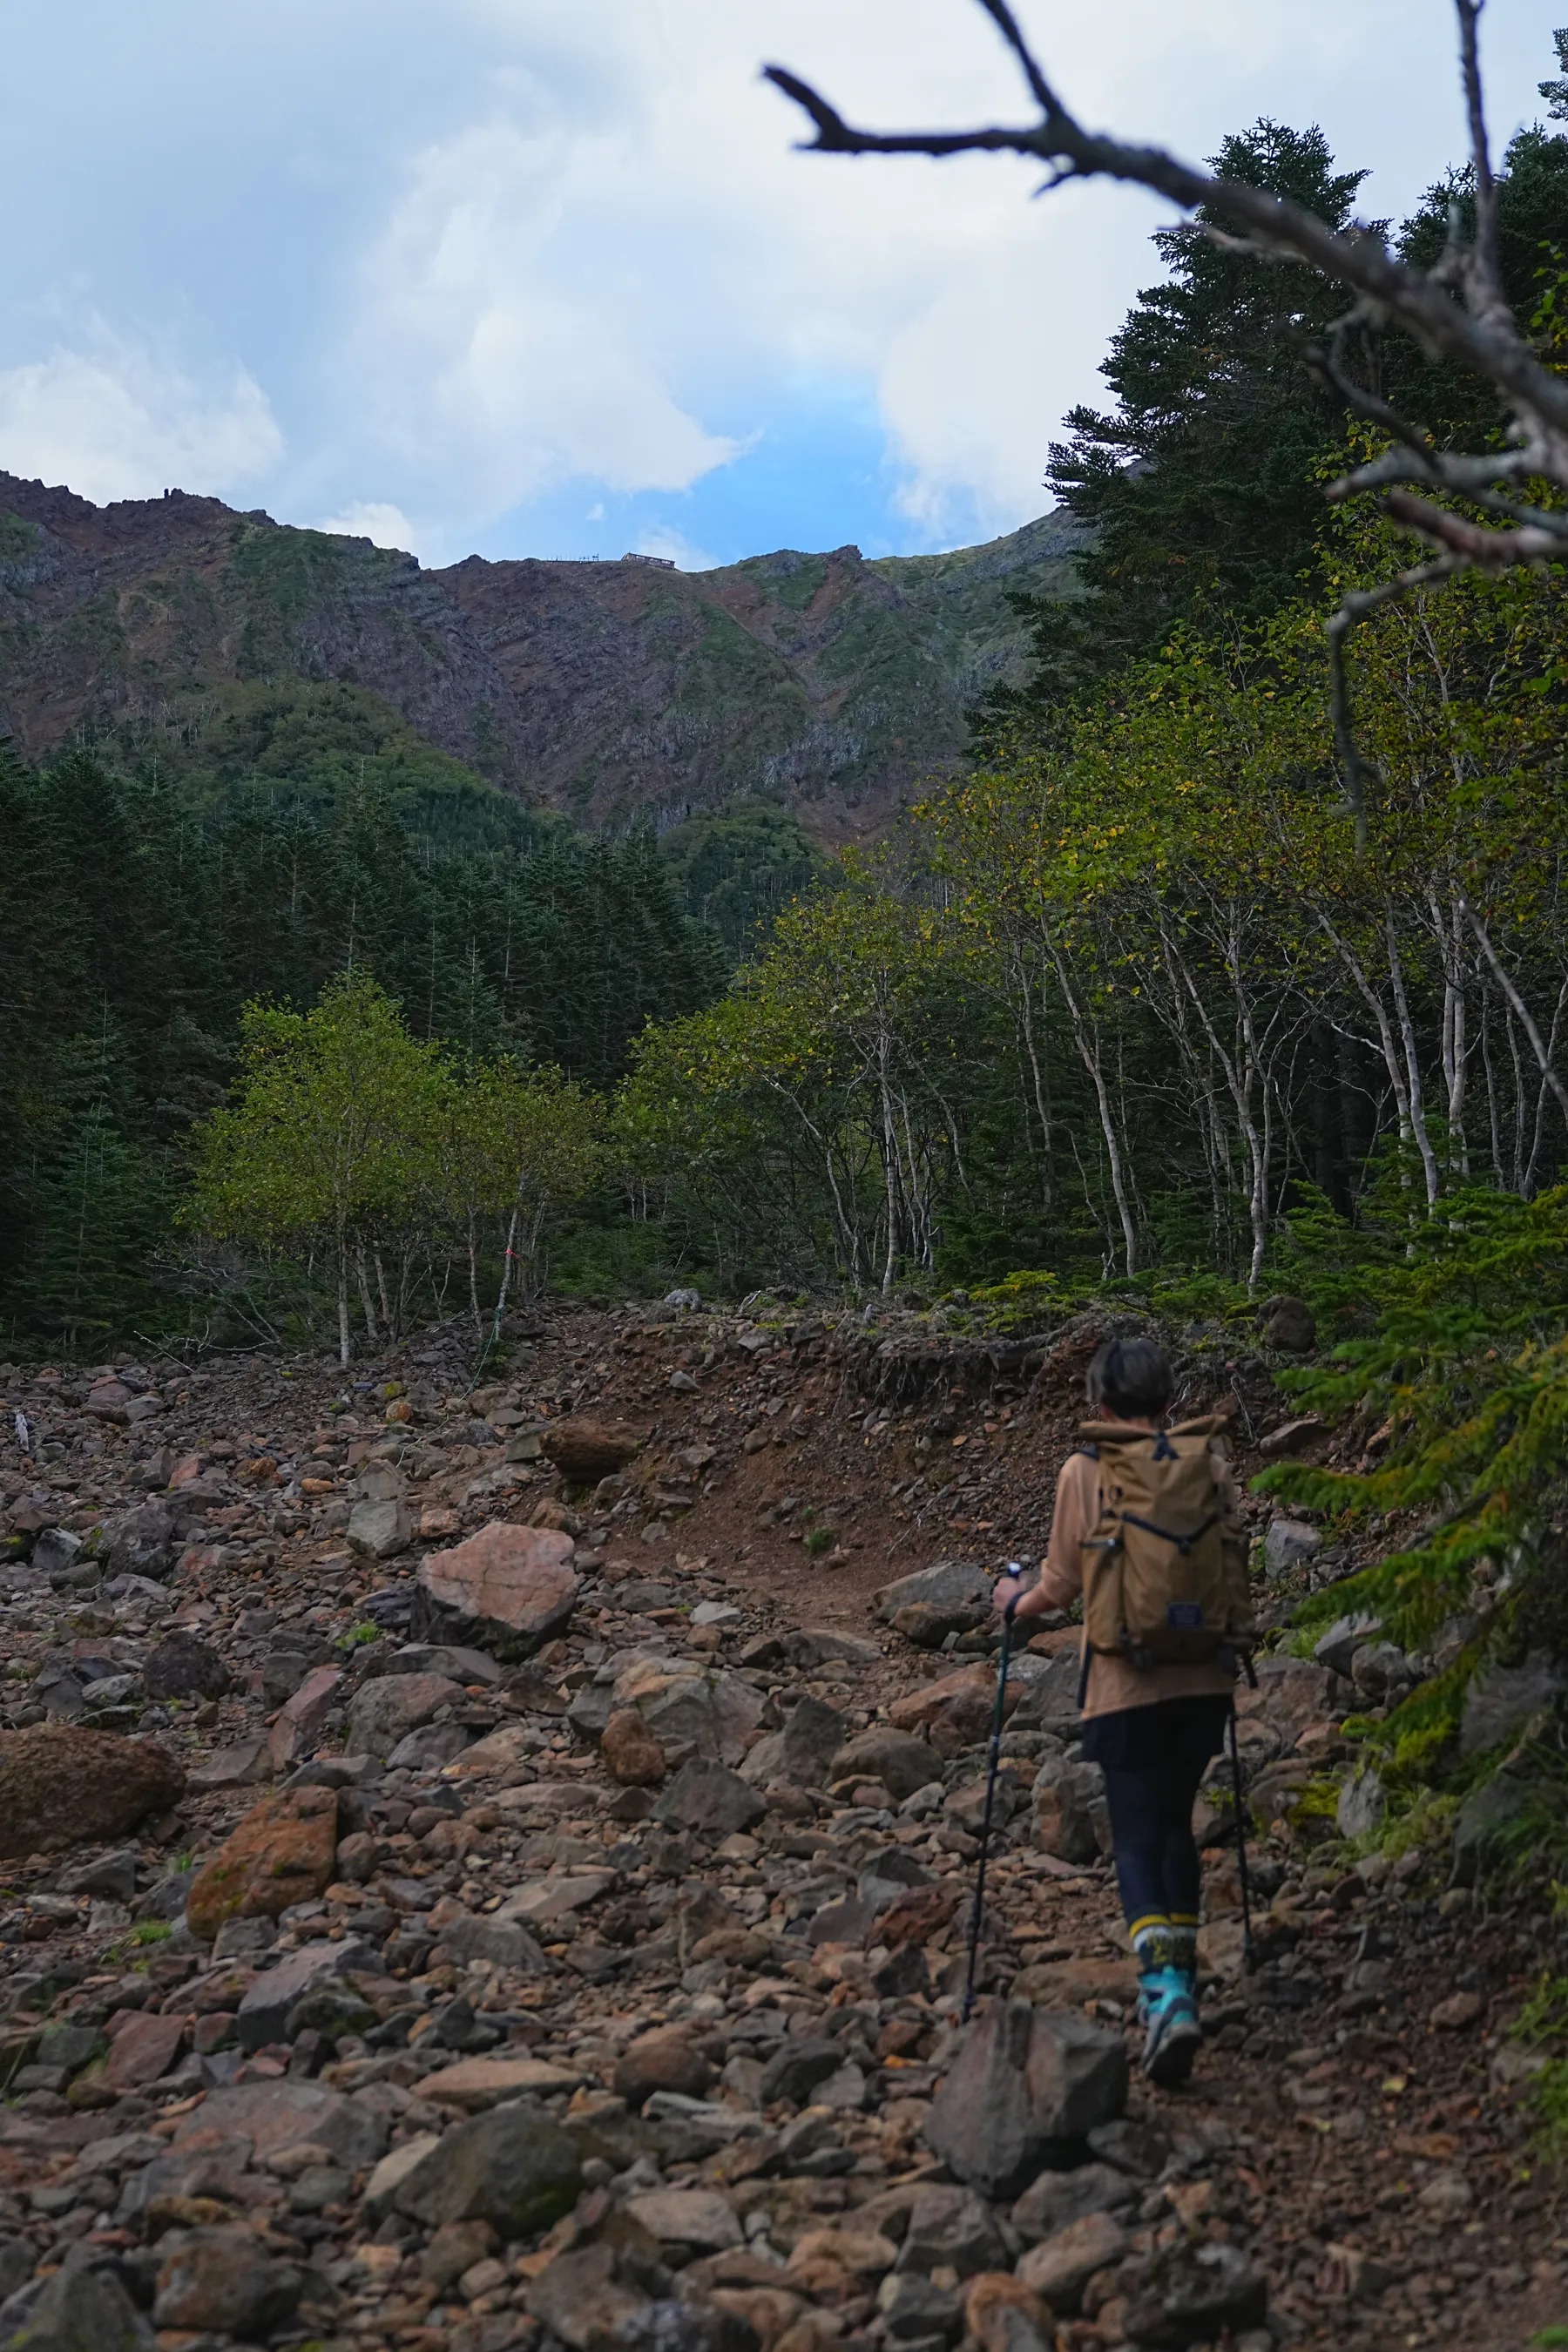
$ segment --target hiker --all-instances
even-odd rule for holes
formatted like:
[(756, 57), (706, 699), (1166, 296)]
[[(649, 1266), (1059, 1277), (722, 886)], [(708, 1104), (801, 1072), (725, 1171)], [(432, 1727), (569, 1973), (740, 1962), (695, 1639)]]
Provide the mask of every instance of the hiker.
[(1026, 1590), (1011, 1575), (996, 1586), (997, 1610), (1014, 1605), (1015, 1622), (1084, 1600), (1081, 1755), (1102, 1767), (1119, 1885), (1139, 1974), (1146, 2074), (1163, 2086), (1186, 2080), (1202, 2037), (1195, 1997), (1200, 1861), (1191, 1825), (1194, 1803), (1209, 1761), (1223, 1747), (1239, 1662), (1253, 1639), (1247, 1588), (1247, 1541), (1215, 1418), (1164, 1429), (1174, 1384), (1165, 1354), (1151, 1340), (1130, 1337), (1103, 1344), (1089, 1367), (1085, 1391), (1094, 1416), (1058, 1475), (1048, 1549), (1037, 1584)]

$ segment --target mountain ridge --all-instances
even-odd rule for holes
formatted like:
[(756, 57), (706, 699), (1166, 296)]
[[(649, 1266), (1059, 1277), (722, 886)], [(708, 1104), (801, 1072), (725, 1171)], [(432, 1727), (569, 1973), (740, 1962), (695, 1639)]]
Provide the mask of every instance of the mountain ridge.
[(647, 814), (661, 826), (742, 796), (780, 801), (824, 841), (875, 832), (911, 788), (962, 761), (967, 709), (988, 685), (1018, 676), (1029, 657), (1027, 627), (1005, 602), (1009, 592), (1068, 589), (1082, 530), (1060, 509), (981, 546), (932, 555), (867, 559), (852, 545), (819, 553), (784, 549), (696, 574), (649, 560), (468, 559), (437, 569), (364, 540), (303, 530), (182, 491), (99, 507), (67, 489), (0, 473), (0, 727), (32, 759), (80, 730), (178, 713), (235, 686), (337, 680), (372, 691), (421, 736), (515, 798), (604, 826)]

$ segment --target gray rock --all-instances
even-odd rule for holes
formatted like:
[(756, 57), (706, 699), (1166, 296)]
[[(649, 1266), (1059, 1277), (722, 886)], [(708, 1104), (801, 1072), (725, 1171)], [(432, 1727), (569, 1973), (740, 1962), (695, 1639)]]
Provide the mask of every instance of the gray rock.
[(1552, 1706), (1568, 1685), (1568, 1670), (1544, 1650), (1532, 1651), (1520, 1666), (1494, 1666), (1471, 1684), (1465, 1701), (1460, 1731), (1461, 1753), (1473, 1756), (1516, 1738), (1532, 1716)]
[(480, 1958), (500, 1967), (541, 1975), (551, 1973), (551, 1963), (535, 1938), (520, 1923), (478, 1914), (467, 1914), (449, 1921), (440, 1931), (440, 1942), (457, 1964), (467, 1966)]
[(100, 1556), (109, 1574), (132, 1574), (160, 1580), (166, 1579), (174, 1568), (179, 1546), (176, 1514), (168, 1503), (155, 1497), (107, 1522), (100, 1537)]
[(39, 2039), (36, 2063), (42, 2066), (63, 2069), (68, 2075), (88, 2063), (104, 2045), (102, 2035), (92, 2025), (62, 2022), (47, 2028)]
[[(128, 1905), (135, 1895), (138, 1858), (134, 1849), (118, 1849), (63, 1870), (58, 1882), (60, 1894), (97, 1895)], [(184, 1907), (183, 1895), (179, 1908)]]
[(747, 1753), (740, 1768), (743, 1780), (759, 1788), (784, 1782), (800, 1787), (826, 1787), (834, 1761), (843, 1745), (848, 1719), (826, 1703), (808, 1696), (798, 1700), (781, 1732), (763, 1735)]
[(1264, 1538), (1264, 1567), (1266, 1576), (1271, 1580), (1280, 1578), (1317, 1553), (1321, 1548), (1323, 1539), (1319, 1530), (1309, 1524), (1280, 1516), (1272, 1520)]
[(446, 2131), (436, 2147), (413, 2167), (394, 2192), (396, 2208), (429, 2228), (462, 2220), (488, 2220), (504, 2239), (524, 2238), (552, 2224), (574, 2206), (583, 2185), (577, 2143), (557, 2122), (531, 2102), (520, 2100), (499, 2106)]
[(911, 2207), (906, 2233), (895, 2264), (897, 2273), (928, 2275), (938, 2269), (951, 2268), (962, 2278), (1009, 2267), (1009, 2257), (995, 2220), (987, 2204), (969, 2188), (942, 2186), (920, 2189)]
[(1237, 2247), (1210, 2242), (1194, 2245), (1184, 2240), (1162, 2251), (1142, 2266), (1131, 2293), (1124, 2327), (1131, 2341), (1153, 2352), (1186, 2352), (1186, 2347), (1219, 2338), (1226, 2332), (1261, 2326), (1268, 2313), (1268, 2286), (1263, 2276)]
[(240, 2001), (235, 2032), (243, 2050), (252, 2052), (282, 2039), (287, 2018), (296, 2002), (332, 1977), (373, 1966), (374, 1957), (368, 1944), (348, 1938), (308, 1944), (258, 1974)]
[(43, 1531), (36, 1539), (31, 1555), (31, 1565), (37, 1572), (51, 1578), (68, 1571), (76, 1566), (84, 1549), (83, 1538), (59, 1527)]
[(399, 1497), (363, 1498), (353, 1503), (347, 1523), (347, 1538), (352, 1549), (377, 1560), (394, 1557), (408, 1548), (414, 1532), (407, 1507)]
[(1047, 2165), (1068, 2163), (1092, 2129), (1123, 2114), (1128, 2088), (1128, 2063), (1124, 2039), (1076, 2012), (1038, 2012), (1026, 2002), (997, 2001), (969, 2032), (938, 2093), (924, 2127), (927, 2141), (959, 2179), (995, 2198), (1016, 2196)]
[(1088, 2145), (1093, 2157), (1137, 2180), (1152, 2180), (1159, 2175), (1172, 2155), (1172, 2142), (1163, 2126), (1148, 2116), (1138, 2119), (1120, 2117), (1094, 2127), (1088, 2135)]
[(928, 1744), (910, 1734), (879, 1725), (861, 1733), (840, 1748), (832, 1760), (831, 1776), (834, 1781), (859, 1779), (880, 1781), (897, 1804), (942, 1776), (942, 1760)]
[(439, 1675), (463, 1685), (482, 1685), (494, 1688), (503, 1680), (503, 1668), (487, 1653), (471, 1647), (451, 1644), (405, 1643), (392, 1651), (380, 1670), (388, 1675), (426, 1674)]
[(456, 1723), (426, 1725), (411, 1732), (397, 1743), (386, 1759), (388, 1769), (407, 1769), (423, 1773), (439, 1769), (455, 1761), (468, 1747), (473, 1737), (468, 1727)]
[(1046, 1673), (1031, 1677), (1026, 1684), (1023, 1696), (1008, 1722), (1014, 1730), (1039, 1729), (1068, 1739), (1077, 1738), (1080, 1718), (1079, 1693), (1082, 1679), (1082, 1665), (1077, 1644), (1060, 1652), (1048, 1662)]
[(845, 2053), (839, 2042), (829, 2039), (796, 2040), (786, 2038), (766, 2064), (762, 2084), (761, 2103), (763, 2106), (783, 2098), (804, 2106), (816, 2090), (836, 2074), (844, 2062)]
[(565, 1718), (579, 1736), (595, 1744), (601, 1739), (615, 1706), (612, 1686), (595, 1682), (586, 1685), (574, 1694), (565, 1711)]
[(1401, 1688), (1408, 1688), (1418, 1678), (1416, 1670), (1405, 1652), (1392, 1643), (1382, 1641), (1361, 1643), (1352, 1655), (1350, 1677), (1357, 1689), (1375, 1703), (1397, 1694)]
[(894, 2272), (885, 2275), (879, 2294), (879, 2305), (888, 2337), (897, 2343), (917, 2343), (940, 2338), (955, 2341), (963, 2332), (963, 2299), (959, 2287), (936, 2287), (930, 2279), (914, 2271)]
[(1461, 1802), (1455, 1822), (1452, 1845), (1452, 1866), (1455, 1881), (1463, 1885), (1472, 1885), (1488, 1861), (1539, 1802), (1539, 1793), (1528, 1780), (1500, 1772), (1470, 1791)]
[(408, 1733), (427, 1722), (439, 1707), (462, 1702), (462, 1686), (444, 1675), (430, 1674), (379, 1676), (361, 1686), (349, 1709), (348, 1736), (353, 1747), (374, 1755), (387, 1756)]
[(0, 2303), (12, 2296), (32, 2278), (37, 2261), (37, 2249), (26, 2239), (7, 2236), (0, 2239)]
[(1092, 2162), (1064, 2172), (1044, 2172), (1017, 2200), (1012, 2211), (1012, 2224), (1027, 2247), (1043, 2242), (1091, 2213), (1121, 2211), (1138, 2199), (1139, 2189), (1125, 2172), (1104, 2162)]
[(971, 1622), (976, 1611), (988, 1611), (993, 1580), (983, 1568), (970, 1563), (948, 1560), (937, 1562), (879, 1589), (873, 1596), (874, 1611), (882, 1622), (891, 1624), (902, 1609), (919, 1605), (951, 1616), (956, 1630)]
[(1336, 1823), (1342, 1836), (1352, 1841), (1369, 1834), (1380, 1826), (1386, 1814), (1387, 1801), (1384, 1787), (1375, 1769), (1369, 1768), (1353, 1779), (1347, 1779), (1341, 1787), (1336, 1810)]
[(782, 1643), (790, 1664), (798, 1672), (805, 1675), (830, 1663), (859, 1664), (879, 1664), (882, 1654), (879, 1643), (829, 1628), (800, 1628), (784, 1633)]
[(1284, 1295), (1268, 1303), (1264, 1311), (1266, 1318), (1262, 1336), (1267, 1345), (1289, 1353), (1310, 1354), (1316, 1343), (1316, 1324), (1312, 1312), (1305, 1301), (1295, 1296)]
[(140, 2315), (122, 2285), (110, 2271), (68, 2263), (44, 2284), (15, 2332), (5, 2336), (5, 2352), (147, 2352), (153, 2341), (153, 2330)]
[(653, 1808), (653, 1818), (668, 1826), (692, 1831), (716, 1841), (738, 1832), (746, 1831), (766, 1812), (765, 1803), (739, 1774), (711, 1759), (693, 1758), (683, 1766)]
[(165, 1635), (148, 1655), (141, 1675), (148, 1696), (156, 1699), (222, 1698), (230, 1688), (231, 1676), (220, 1654), (207, 1643), (180, 1628)]
[(1358, 1648), (1376, 1638), (1382, 1630), (1382, 1621), (1374, 1615), (1360, 1613), (1344, 1616), (1334, 1622), (1314, 1645), (1313, 1657), (1321, 1664), (1344, 1678), (1349, 1678), (1352, 1661)]

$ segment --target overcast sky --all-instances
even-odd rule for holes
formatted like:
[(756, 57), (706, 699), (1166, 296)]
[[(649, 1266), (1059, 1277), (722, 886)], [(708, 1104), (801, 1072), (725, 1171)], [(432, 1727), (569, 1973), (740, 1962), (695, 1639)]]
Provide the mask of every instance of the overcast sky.
[[(1164, 213), (1142, 194), (1089, 185), (1033, 200), (1039, 173), (1013, 160), (859, 162), (799, 155), (795, 112), (756, 76), (773, 58), (816, 80), (853, 115), (894, 126), (1025, 114), (996, 37), (972, 0), (0, 0), (7, 89), (0, 169), (8, 299), (0, 317), (0, 467), (104, 500), (184, 487), (302, 524), (357, 530), (438, 563), (464, 555), (665, 553), (695, 566), (783, 546), (910, 552), (984, 540), (1043, 511), (1046, 449), (1072, 402), (1095, 397), (1106, 339), (1156, 267), (1146, 239)], [(1024, 0), (1024, 21), (1083, 118), (1200, 157), (1261, 114), (1324, 127), (1343, 165), (1371, 165), (1365, 209), (1399, 217), (1462, 148), (1449, 0)], [(1562, 0), (1492, 0), (1484, 26), (1495, 141), (1537, 115)]]

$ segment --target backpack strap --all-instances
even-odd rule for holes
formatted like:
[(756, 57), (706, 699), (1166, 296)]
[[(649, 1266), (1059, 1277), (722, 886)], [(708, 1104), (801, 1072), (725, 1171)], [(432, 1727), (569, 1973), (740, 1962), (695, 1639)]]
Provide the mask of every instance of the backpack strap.
[(1098, 1462), (1100, 1457), (1100, 1450), (1098, 1443), (1085, 1443), (1076, 1450), (1084, 1456)]
[(1214, 1511), (1196, 1528), (1184, 1535), (1179, 1535), (1131, 1512), (1122, 1511), (1120, 1516), (1124, 1524), (1136, 1527), (1172, 1544), (1182, 1556), (1185, 1557), (1198, 1540), (1218, 1523), (1221, 1514)]

